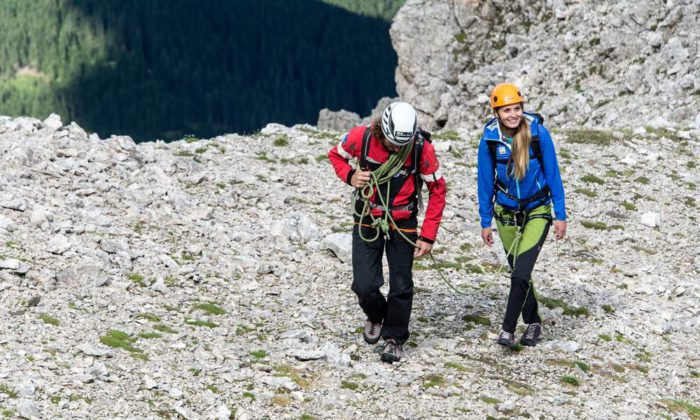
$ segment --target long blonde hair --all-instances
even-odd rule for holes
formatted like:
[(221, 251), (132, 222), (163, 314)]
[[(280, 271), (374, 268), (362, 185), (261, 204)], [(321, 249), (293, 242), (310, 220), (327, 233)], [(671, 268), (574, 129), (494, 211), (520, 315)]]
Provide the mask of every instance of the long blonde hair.
[(511, 156), (511, 161), (513, 165), (512, 174), (518, 180), (522, 180), (525, 176), (529, 167), (529, 148), (531, 141), (531, 134), (529, 126), (526, 119), (523, 117), (513, 137)]

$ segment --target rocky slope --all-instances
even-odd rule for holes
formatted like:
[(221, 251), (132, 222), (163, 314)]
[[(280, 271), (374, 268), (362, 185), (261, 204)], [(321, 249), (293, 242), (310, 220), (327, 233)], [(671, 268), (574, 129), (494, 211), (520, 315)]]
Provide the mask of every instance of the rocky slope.
[(665, 127), (700, 128), (698, 104), (700, 97), (700, 34), (697, 30), (700, 20), (700, 4), (696, 0), (609, 1), (552, 0), (533, 2), (494, 0), (445, 1), (441, 0), (409, 0), (396, 16), (391, 29), (392, 42), (399, 58), (396, 78), (398, 95), (415, 105), (431, 123), (431, 127), (480, 127), (489, 112), (487, 95), (496, 83), (512, 81), (519, 85), (527, 99), (526, 109), (542, 112), (558, 126), (617, 127)]
[(127, 137), (98, 138), (53, 117), (45, 120), (0, 118), (0, 168), (5, 182), (0, 198), (0, 231), (3, 247), (0, 263), (0, 408), (6, 416), (32, 418), (430, 418), (538, 417), (575, 418), (662, 417), (697, 418), (700, 402), (700, 302), (697, 203), (699, 131), (649, 130), (599, 132), (555, 131), (571, 217), (568, 237), (560, 243), (548, 240), (534, 275), (543, 299), (546, 340), (537, 347), (508, 352), (495, 344), (508, 288), (508, 279), (494, 274), (504, 254), (480, 244), (475, 197), (476, 131), (462, 130), (439, 135), (435, 142), (449, 185), (448, 203), (435, 254), (449, 279), (463, 294), (449, 289), (430, 260), (417, 261), (415, 306), (405, 360), (393, 366), (379, 362), (378, 347), (365, 345), (357, 331), (364, 321), (351, 290), (347, 243), (350, 228), (349, 187), (337, 180), (325, 156), (339, 135), (305, 126), (285, 127), (271, 124), (255, 136), (226, 135), (211, 139), (135, 144)]

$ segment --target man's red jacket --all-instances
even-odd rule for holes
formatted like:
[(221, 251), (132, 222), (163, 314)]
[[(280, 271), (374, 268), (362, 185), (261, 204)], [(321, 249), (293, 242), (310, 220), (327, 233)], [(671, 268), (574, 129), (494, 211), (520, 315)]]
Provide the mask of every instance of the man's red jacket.
[[(420, 239), (430, 243), (435, 241), (445, 205), (447, 188), (433, 146), (430, 142), (425, 141), (423, 147), (417, 174), (410, 174), (390, 205), (394, 221), (405, 220), (411, 217), (413, 211), (398, 209), (394, 209), (408, 206), (414, 194), (415, 184), (414, 176), (419, 175), (425, 183), (429, 192), (429, 198), (420, 234)], [(349, 185), (355, 170), (348, 162), (353, 158), (361, 159), (364, 132), (370, 127), (358, 126), (342, 136), (339, 144), (331, 149), (328, 154), (329, 159), (338, 177)], [(389, 159), (390, 154), (376, 137), (370, 136), (369, 151), (364, 160), (379, 164), (383, 163)], [(405, 166), (413, 167), (413, 153), (409, 153)], [(376, 216), (381, 216), (382, 212), (381, 208), (374, 208), (371, 213)], [(375, 190), (375, 195), (370, 199), (374, 203), (379, 205)]]

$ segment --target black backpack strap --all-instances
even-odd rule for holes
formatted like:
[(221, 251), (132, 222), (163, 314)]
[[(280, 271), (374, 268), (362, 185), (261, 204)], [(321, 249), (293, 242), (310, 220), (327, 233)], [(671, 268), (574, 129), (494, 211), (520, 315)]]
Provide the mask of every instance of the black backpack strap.
[(361, 153), (359, 162), (361, 170), (367, 170), (367, 157), (369, 152), (369, 148), (371, 135), (371, 127), (366, 127), (363, 137), (363, 140)]
[(539, 136), (533, 136), (531, 140), (531, 145), (530, 143), (535, 158), (539, 161), (540, 165), (541, 168), (544, 169), (543, 159), (540, 145), (540, 141)]
[(431, 133), (420, 128), (419, 127), (419, 132), (414, 145), (413, 167), (414, 185), (414, 192), (413, 199), (417, 204), (414, 211), (416, 213), (422, 209), (422, 188), (423, 184), (420, 175), (423, 148), (425, 141), (431, 142)]

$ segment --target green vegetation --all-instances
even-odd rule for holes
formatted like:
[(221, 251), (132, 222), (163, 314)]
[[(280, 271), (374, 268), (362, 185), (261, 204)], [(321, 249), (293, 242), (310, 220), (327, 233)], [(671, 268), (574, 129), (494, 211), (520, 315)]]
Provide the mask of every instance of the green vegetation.
[(584, 195), (588, 197), (593, 198), (597, 197), (597, 193), (594, 191), (587, 189), (581, 188), (577, 188), (573, 191), (576, 193), (578, 193)]
[[(114, 348), (120, 348), (130, 353), (138, 358), (147, 359), (147, 357), (142, 350), (132, 346), (132, 345), (136, 340), (136, 338), (132, 338), (129, 334), (118, 330), (111, 330), (105, 335), (100, 337), (100, 342), (105, 345)], [(136, 355), (137, 353), (142, 355)]]
[(598, 337), (602, 340), (607, 342), (611, 342), (612, 340), (612, 338), (607, 334), (599, 334)]
[(64, 122), (76, 121), (83, 127), (104, 137), (112, 133), (128, 134), (139, 140), (195, 138), (207, 138), (223, 132), (253, 132), (271, 120), (288, 125), (301, 122), (315, 123), (320, 108), (345, 109), (366, 115), (382, 96), (395, 96), (394, 70), (398, 61), (389, 38), (390, 20), (405, 0), (347, 0), (301, 1), (267, 0), (263, 8), (257, 0), (212, 2), (205, 7), (191, 0), (125, 0), (118, 2), (90, 0), (4, 0), (0, 12), (4, 30), (0, 42), (0, 114), (33, 116), (43, 119), (51, 112), (59, 112)]
[(480, 398), (482, 401), (488, 404), (494, 405), (502, 403), (501, 402), (501, 401), (495, 398), (484, 396)]
[(648, 177), (642, 176), (635, 179), (635, 182), (646, 185), (650, 183), (650, 179)]
[(135, 273), (131, 273), (127, 275), (127, 278), (134, 283), (142, 287), (146, 287), (147, 285), (143, 276)]
[(250, 352), (250, 355), (257, 359), (262, 359), (266, 357), (268, 355), (266, 351), (261, 349), (261, 350), (254, 351)]
[(341, 384), (341, 388), (348, 389), (355, 391), (360, 386), (356, 383), (347, 381), (342, 381)]
[(580, 385), (580, 381), (576, 378), (571, 376), (563, 376), (560, 378), (561, 382), (562, 382), (576, 387)]
[(210, 321), (195, 319), (188, 319), (184, 322), (188, 325), (196, 326), (201, 327), (215, 328), (219, 325), (215, 323)]
[(700, 419), (700, 407), (696, 406), (692, 404), (681, 400), (676, 400), (666, 399), (662, 401), (667, 408), (671, 411), (675, 413), (683, 412), (687, 414), (692, 419)]
[(462, 320), (468, 322), (480, 325), (486, 326), (490, 326), (492, 324), (491, 323), (490, 319), (474, 314), (467, 314), (462, 317)]
[(8, 386), (0, 383), (0, 393), (2, 393), (6, 395), (11, 398), (17, 398), (17, 393), (15, 390)]
[(438, 374), (430, 374), (423, 378), (424, 379), (423, 384), (424, 388), (439, 387), (443, 386), (445, 383), (445, 378)]
[(572, 307), (567, 304), (563, 301), (559, 299), (545, 297), (539, 294), (537, 297), (538, 302), (550, 309), (561, 308), (563, 309), (563, 314), (566, 315), (576, 316), (581, 315), (588, 316), (589, 312), (587, 308), (583, 307)]
[(566, 131), (569, 143), (579, 143), (601, 145), (605, 146), (610, 145), (615, 138), (611, 131), (592, 130), (580, 129), (578, 130), (570, 130)]
[(624, 202), (620, 204), (627, 210), (630, 211), (636, 211), (637, 209), (636, 205), (627, 201), (624, 201)]
[(199, 303), (194, 305), (193, 308), (195, 310), (200, 310), (212, 315), (222, 315), (227, 312), (222, 308), (216, 304), (211, 302), (209, 303)]
[(588, 183), (603, 184), (606, 182), (602, 179), (593, 175), (589, 175), (582, 176), (581, 180)]
[(60, 322), (59, 320), (49, 315), (45, 314), (41, 314), (38, 318), (44, 322), (44, 323), (55, 326), (59, 326)]

